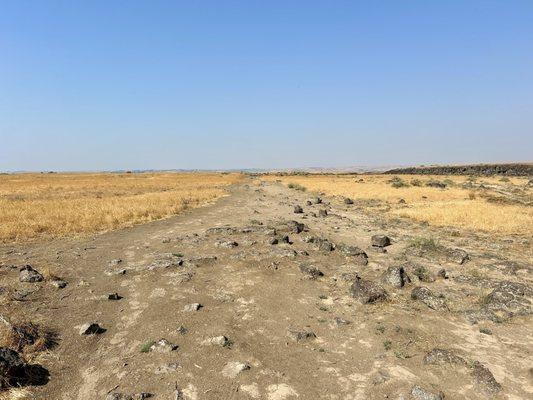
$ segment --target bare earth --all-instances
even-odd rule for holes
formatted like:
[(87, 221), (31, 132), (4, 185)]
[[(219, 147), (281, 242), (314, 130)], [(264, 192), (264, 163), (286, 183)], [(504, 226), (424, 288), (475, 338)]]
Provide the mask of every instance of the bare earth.
[[(251, 180), (231, 188), (231, 195), (218, 200), (214, 205), (189, 211), (176, 217), (84, 239), (70, 239), (0, 247), (0, 314), (14, 320), (22, 316), (58, 332), (59, 345), (34, 359), (51, 373), (49, 383), (31, 388), (36, 399), (124, 399), (148, 392), (156, 399), (442, 399), (525, 399), (533, 397), (532, 259), (530, 238), (515, 236), (495, 238), (488, 235), (464, 233), (407, 222), (384, 223), (378, 215), (369, 215), (337, 198), (323, 197), (324, 204), (305, 205), (312, 194), (288, 189), (275, 182), (253, 185)], [(42, 272), (49, 267), (69, 284), (59, 290), (49, 282), (19, 283), (19, 267), (28, 264)], [(368, 305), (358, 288), (350, 289), (355, 281), (379, 286), (381, 295)], [(408, 246), (414, 238), (437, 238), (444, 248), (433, 251)], [(393, 286), (395, 273), (386, 274), (388, 267), (403, 266), (411, 281), (400, 287)], [(393, 243), (383, 252), (371, 245), (371, 235), (386, 234)], [(80, 325), (96, 321), (106, 332), (80, 336)], [(367, 266), (362, 257), (343, 250), (343, 245), (357, 246), (368, 254)], [(452, 249), (464, 249), (470, 257), (462, 265)], [(432, 295), (412, 297), (413, 288), (428, 287)], [(304, 223), (306, 230), (297, 234), (292, 220)], [(331, 251), (320, 245), (322, 237), (337, 247)], [(185, 311), (192, 302), (203, 305), (196, 311)], [(108, 294), (117, 292), (122, 298), (108, 301)], [(296, 204), (302, 205), (303, 213), (293, 213)], [(324, 274), (314, 277), (311, 265)], [(318, 216), (319, 210), (327, 210), (328, 216)], [(287, 234), (291, 243), (282, 243)], [(393, 278), (384, 282), (383, 274)], [(156, 343), (165, 338), (169, 343)]]

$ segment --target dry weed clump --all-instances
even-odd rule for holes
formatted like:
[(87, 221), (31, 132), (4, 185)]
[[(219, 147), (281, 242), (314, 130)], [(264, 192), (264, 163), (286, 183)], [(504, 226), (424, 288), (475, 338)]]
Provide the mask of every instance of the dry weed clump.
[(172, 216), (189, 208), (199, 206), (225, 195), (225, 188), (241, 179), (241, 174), (197, 173), (161, 173), (125, 174), (102, 173), (98, 174), (10, 174), (0, 175), (0, 241), (4, 242), (36, 238), (42, 236), (62, 236), (91, 233), (109, 230)]
[(58, 344), (58, 337), (56, 333), (37, 324), (26, 321), (22, 321), (14, 323), (10, 322), (4, 317), (0, 315), (0, 347), (7, 347), (26, 355), (30, 355), (36, 353), (51, 349)]
[(496, 234), (516, 234), (529, 235), (533, 224), (532, 194), (527, 178), (510, 177), (502, 181), (500, 177), (485, 177), (481, 178), (461, 176), (427, 176), (405, 175), (400, 176), (380, 175), (337, 175), (317, 174), (301, 176), (265, 176), (264, 179), (274, 181), (279, 180), (284, 184), (300, 185), (314, 192), (322, 192), (332, 196), (350, 197), (363, 206), (368, 202), (383, 202), (389, 205), (384, 211), (389, 218), (406, 218), (436, 226), (445, 226), (490, 232)]

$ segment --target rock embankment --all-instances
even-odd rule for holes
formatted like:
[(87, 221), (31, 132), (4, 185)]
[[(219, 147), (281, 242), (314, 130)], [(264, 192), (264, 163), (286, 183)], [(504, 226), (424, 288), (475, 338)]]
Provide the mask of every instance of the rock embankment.
[(533, 176), (533, 163), (516, 163), (514, 164), (486, 164), (464, 165), (434, 166), (427, 166), (400, 168), (390, 170), (385, 172), (387, 174), (412, 174), (435, 175), (495, 175), (518, 176)]

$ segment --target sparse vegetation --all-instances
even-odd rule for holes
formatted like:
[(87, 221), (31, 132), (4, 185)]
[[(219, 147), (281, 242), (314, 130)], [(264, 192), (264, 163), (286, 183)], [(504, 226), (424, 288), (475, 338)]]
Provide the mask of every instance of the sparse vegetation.
[[(384, 211), (389, 218), (407, 218), (437, 226), (445, 226), (484, 231), (500, 234), (529, 234), (533, 221), (533, 210), (530, 205), (532, 196), (527, 185), (528, 179), (523, 177), (509, 177), (509, 182), (501, 182), (499, 176), (483, 178), (487, 185), (481, 189), (476, 181), (477, 177), (451, 176), (442, 181), (442, 177), (429, 175), (423, 179), (416, 175), (403, 175), (399, 177), (387, 175), (365, 175), (365, 180), (357, 179), (352, 175), (309, 174), (300, 176), (281, 177), (270, 175), (263, 176), (264, 180), (274, 180), (279, 179), (285, 184), (301, 185), (313, 192), (322, 192), (332, 196), (349, 197), (361, 204), (363, 210), (374, 212), (371, 205), (380, 202), (389, 204)], [(508, 186), (521, 187), (523, 191), (506, 195)], [(490, 195), (503, 188), (504, 194), (498, 194), (498, 198), (505, 200), (492, 201)], [(441, 187), (425, 186), (424, 179), (432, 180), (441, 184)], [(398, 204), (401, 198), (406, 204)]]
[(288, 188), (301, 191), (306, 191), (307, 189), (303, 186), (299, 184), (295, 183), (290, 183), (286, 186), (288, 186)]
[(151, 340), (147, 340), (149, 341), (144, 342), (141, 347), (140, 352), (142, 353), (146, 353), (150, 352), (151, 347), (155, 344), (155, 341)]
[(439, 252), (443, 247), (433, 238), (418, 237), (413, 239), (412, 239), (408, 245), (408, 247), (416, 249), (421, 251), (425, 253), (435, 253)]
[(485, 327), (481, 327), (479, 330), (480, 333), (488, 335), (492, 335), (492, 331), (489, 329)]

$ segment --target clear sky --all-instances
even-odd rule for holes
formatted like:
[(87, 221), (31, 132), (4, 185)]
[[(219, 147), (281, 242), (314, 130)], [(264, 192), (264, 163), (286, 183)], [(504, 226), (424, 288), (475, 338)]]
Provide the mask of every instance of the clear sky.
[(516, 0), (264, 1), (153, 1), (62, 1), (0, 0), (0, 170), (95, 170), (191, 168), (275, 168), (315, 166), (382, 165), (533, 160), (533, 0)]

